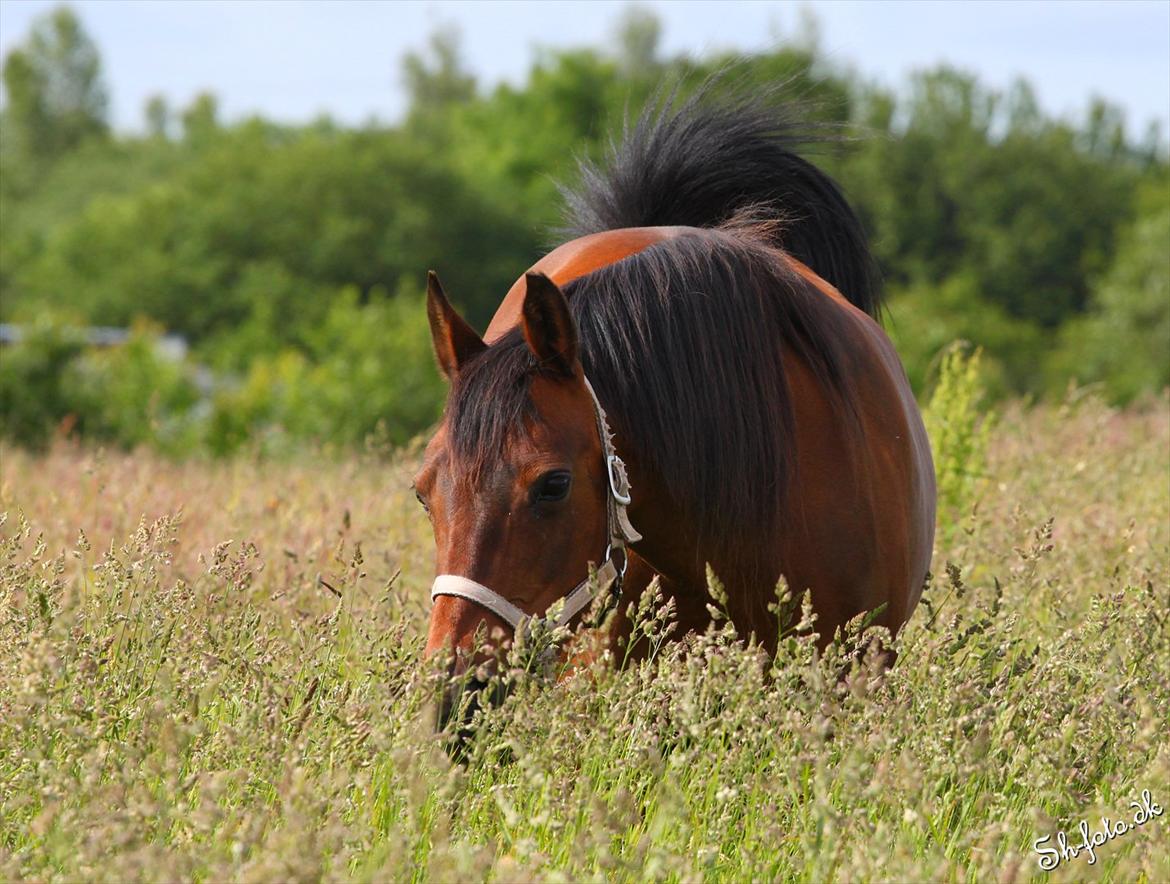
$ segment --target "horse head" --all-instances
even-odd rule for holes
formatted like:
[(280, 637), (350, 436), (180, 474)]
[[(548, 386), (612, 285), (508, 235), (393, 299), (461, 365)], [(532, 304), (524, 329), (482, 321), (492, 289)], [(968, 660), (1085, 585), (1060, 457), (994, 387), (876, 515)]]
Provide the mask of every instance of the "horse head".
[[(489, 347), (453, 308), (434, 274), (429, 275), (427, 308), (437, 361), (450, 386), (443, 421), (428, 445), (413, 487), (432, 524), (436, 548), (436, 577), (426, 648), (427, 657), (448, 654), (450, 685), (439, 708), (439, 727), (445, 727), (468, 687), (483, 687), (474, 672), (494, 666), (494, 657), (511, 642), (528, 617), (541, 616), (562, 598), (561, 623), (568, 623), (591, 603), (590, 564), (607, 567), (611, 583), (623, 558), (615, 566), (613, 545), (634, 538), (631, 531), (613, 532), (613, 494), (625, 487), (624, 471), (615, 474), (605, 420), (580, 364), (577, 330), (564, 293), (544, 274), (528, 273), (518, 328)], [(487, 647), (476, 647), (476, 635), (488, 637)]]

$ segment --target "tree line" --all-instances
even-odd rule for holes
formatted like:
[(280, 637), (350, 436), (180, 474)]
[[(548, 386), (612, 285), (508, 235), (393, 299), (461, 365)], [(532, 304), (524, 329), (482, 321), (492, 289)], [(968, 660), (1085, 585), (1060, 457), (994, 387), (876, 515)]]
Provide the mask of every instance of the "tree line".
[[(296, 127), (257, 117), (225, 123), (212, 94), (175, 109), (161, 95), (146, 102), (141, 134), (112, 132), (100, 53), (73, 10), (62, 6), (41, 20), (2, 63), (7, 101), (0, 115), (0, 318), (26, 330), (21, 343), (0, 350), (0, 418), (7, 436), (38, 445), (60, 429), (126, 444), (226, 453), (251, 444), (275, 450), (314, 441), (350, 447), (372, 437), (401, 445), (428, 426), (441, 408), (442, 386), (431, 363), (422, 299), (424, 272), (433, 267), (472, 321), (482, 327), (512, 281), (554, 242), (561, 204), (556, 184), (574, 180), (576, 156), (597, 156), (645, 102), (661, 100), (664, 83), (684, 94), (713, 75), (748, 90), (785, 83), (783, 94), (799, 98), (810, 121), (843, 137), (809, 157), (836, 176), (869, 229), (889, 297), (887, 324), (918, 390), (929, 387), (941, 353), (957, 338), (982, 348), (996, 393), (1042, 395), (1061, 391), (1072, 381), (1097, 384), (1118, 402), (1170, 385), (1170, 165), (1156, 129), (1134, 138), (1118, 108), (1094, 98), (1079, 121), (1047, 116), (1023, 79), (1002, 93), (949, 66), (920, 71), (896, 92), (832, 65), (809, 34), (756, 54), (669, 58), (659, 51), (660, 22), (635, 6), (617, 22), (611, 47), (538, 52), (523, 84), (483, 88), (461, 63), (457, 32), (443, 29), (401, 63), (411, 103), (403, 121), (352, 128), (325, 118)], [(127, 346), (95, 352), (70, 330), (87, 325), (133, 326), (137, 334)], [(163, 331), (183, 334), (193, 346), (189, 364), (162, 364), (150, 339)], [(210, 395), (195, 384), (195, 365), (218, 378)]]

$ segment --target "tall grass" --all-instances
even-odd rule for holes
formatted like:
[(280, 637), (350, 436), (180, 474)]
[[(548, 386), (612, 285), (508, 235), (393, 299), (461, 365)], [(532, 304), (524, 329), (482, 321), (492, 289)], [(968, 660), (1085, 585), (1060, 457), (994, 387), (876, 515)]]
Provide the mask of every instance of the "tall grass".
[(988, 479), (988, 448), (995, 415), (986, 408), (986, 396), (981, 369), (982, 350), (972, 350), (963, 342), (956, 342), (942, 352), (935, 386), (923, 416), (931, 440), (936, 476), (941, 527), (945, 537), (951, 539), (963, 516), (970, 513)]
[[(0, 603), (0, 879), (69, 880), (891, 880), (1170, 880), (1167, 817), (1158, 818), (1049, 873), (1040, 870), (1034, 840), (1108, 817), (1126, 816), (1143, 789), (1170, 806), (1170, 752), (1164, 734), (1170, 699), (1170, 489), (1170, 406), (1165, 399), (1122, 413), (1083, 395), (1058, 408), (1006, 409), (988, 443), (983, 492), (947, 516), (964, 526), (942, 539), (924, 602), (898, 640), (899, 663), (884, 675), (865, 658), (840, 679), (841, 657), (795, 635), (769, 660), (727, 625), (661, 648), (647, 663), (619, 670), (602, 661), (574, 676), (511, 673), (515, 688), (505, 706), (485, 715), (466, 766), (452, 765), (432, 731), (428, 704), (438, 678), (420, 660), (431, 566), (429, 532), (407, 489), (413, 455), (392, 463), (180, 463), (61, 446), (40, 457), (3, 449)], [(641, 613), (648, 632), (659, 636), (670, 618), (650, 599)]]

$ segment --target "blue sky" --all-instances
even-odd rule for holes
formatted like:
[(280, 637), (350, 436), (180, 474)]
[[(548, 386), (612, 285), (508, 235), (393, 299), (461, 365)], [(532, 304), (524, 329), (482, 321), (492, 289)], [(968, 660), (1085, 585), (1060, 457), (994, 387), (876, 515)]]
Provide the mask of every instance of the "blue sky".
[[(626, 2), (344, 2), (129, 0), (84, 0), (73, 4), (101, 49), (112, 96), (113, 121), (121, 129), (139, 129), (146, 97), (159, 92), (180, 107), (202, 89), (215, 92), (228, 119), (255, 112), (288, 122), (308, 120), (325, 112), (346, 123), (395, 119), (405, 107), (399, 63), (404, 52), (421, 47), (435, 27), (454, 23), (461, 31), (466, 62), (484, 84), (522, 81), (538, 47), (604, 45)], [(975, 71), (986, 83), (1003, 88), (1018, 74), (1030, 78), (1048, 112), (1080, 117), (1093, 93), (1104, 96), (1126, 109), (1131, 133), (1138, 134), (1155, 118), (1166, 140), (1170, 115), (1170, 2), (875, 2), (643, 2), (664, 20), (663, 52), (699, 54), (716, 49), (760, 50), (799, 30), (802, 8), (810, 9), (820, 24), (821, 44), (833, 61), (893, 87), (900, 85), (910, 71), (944, 61)], [(0, 0), (0, 52), (23, 39), (32, 20), (57, 4), (51, 0)]]

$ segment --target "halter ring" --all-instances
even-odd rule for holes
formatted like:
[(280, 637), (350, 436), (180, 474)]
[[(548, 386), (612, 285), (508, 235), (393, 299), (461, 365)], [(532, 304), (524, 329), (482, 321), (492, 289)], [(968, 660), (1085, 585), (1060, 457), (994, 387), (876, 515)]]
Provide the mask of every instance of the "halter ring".
[[(619, 548), (622, 555), (622, 563), (617, 569), (618, 576), (619, 580), (624, 578), (628, 567), (629, 557), (628, 551), (624, 546)], [(613, 556), (614, 550), (611, 543), (607, 543), (605, 554), (605, 561), (613, 562)]]

